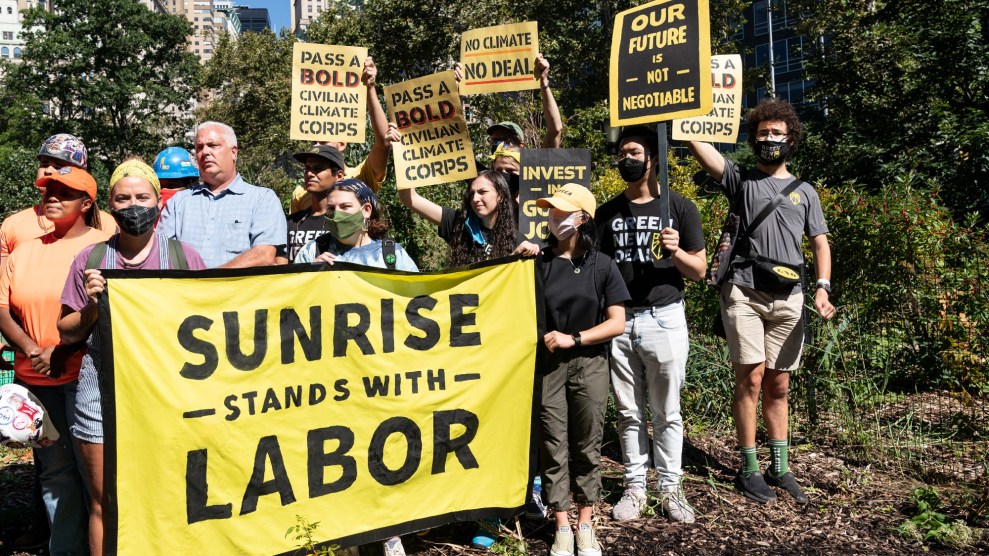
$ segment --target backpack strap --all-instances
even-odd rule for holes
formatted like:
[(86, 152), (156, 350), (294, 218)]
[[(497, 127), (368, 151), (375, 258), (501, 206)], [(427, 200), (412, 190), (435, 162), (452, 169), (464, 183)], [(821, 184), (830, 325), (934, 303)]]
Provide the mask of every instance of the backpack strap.
[(88, 257), (85, 268), (86, 270), (93, 269), (99, 269), (106, 255), (107, 249), (107, 242), (102, 242), (100, 243), (94, 244), (93, 248)]
[[(169, 269), (188, 270), (189, 266), (183, 249), (181, 244), (178, 240), (174, 240), (161, 236), (159, 238), (160, 244), (159, 249), (165, 248), (168, 254)], [(164, 242), (163, 246), (161, 242)]]
[(382, 239), (382, 256), (387, 268), (393, 271), (396, 267), (397, 258), (396, 253), (396, 242), (394, 238), (386, 237)]
[[(794, 177), (775, 198), (766, 205), (762, 210), (740, 233), (735, 243), (735, 248), (743, 243), (741, 242), (746, 242), (746, 251), (744, 257), (749, 258), (747, 241), (748, 242), (752, 232), (760, 226), (782, 203), (784, 199), (804, 182)], [(740, 201), (739, 208), (744, 205)], [(733, 252), (731, 256), (733, 257), (735, 253)]]

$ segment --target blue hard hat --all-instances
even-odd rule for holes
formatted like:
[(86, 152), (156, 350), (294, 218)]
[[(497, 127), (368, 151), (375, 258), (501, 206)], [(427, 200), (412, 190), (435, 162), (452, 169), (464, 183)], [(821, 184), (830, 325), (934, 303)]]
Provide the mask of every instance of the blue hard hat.
[(180, 147), (168, 147), (157, 155), (154, 162), (153, 168), (159, 179), (166, 179), (195, 178), (199, 178), (199, 171), (192, 157), (188, 151)]

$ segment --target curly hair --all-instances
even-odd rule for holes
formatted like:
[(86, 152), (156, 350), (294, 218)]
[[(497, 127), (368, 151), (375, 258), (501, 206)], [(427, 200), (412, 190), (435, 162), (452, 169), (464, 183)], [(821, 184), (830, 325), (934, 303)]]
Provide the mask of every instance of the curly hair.
[(747, 132), (747, 141), (752, 149), (755, 150), (756, 137), (759, 124), (765, 121), (781, 121), (786, 124), (788, 134), (787, 141), (789, 145), (789, 153), (787, 159), (791, 159), (796, 153), (801, 143), (803, 136), (802, 125), (793, 107), (787, 100), (768, 97), (765, 97), (757, 106), (749, 111), (746, 116)]
[[(511, 255), (516, 246), (517, 229), (515, 212), (507, 180), (502, 173), (491, 170), (483, 170), (464, 191), (461, 210), (458, 211), (454, 222), (450, 244), (451, 249), (450, 266), (463, 266), (494, 258), (502, 257)], [(487, 239), (490, 248), (475, 243), (466, 225), (466, 220), (474, 211), (471, 201), (471, 186), (482, 178), (492, 184), (499, 198), (493, 226)]]

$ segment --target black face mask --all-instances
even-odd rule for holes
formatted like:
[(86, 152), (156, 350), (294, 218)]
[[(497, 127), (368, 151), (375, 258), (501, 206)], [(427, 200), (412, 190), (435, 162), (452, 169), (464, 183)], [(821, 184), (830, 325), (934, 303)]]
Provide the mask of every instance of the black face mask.
[(513, 199), (518, 195), (520, 187), (519, 176), (520, 175), (509, 172), (500, 172), (506, 179), (507, 183), (508, 181), (509, 190)]
[(121, 231), (128, 235), (136, 236), (141, 235), (152, 229), (159, 214), (158, 206), (148, 207), (136, 205), (132, 205), (124, 209), (110, 211)]
[(618, 168), (621, 178), (628, 183), (633, 183), (642, 179), (646, 173), (646, 166), (645, 162), (629, 157), (627, 157), (618, 162)]
[(764, 164), (771, 165), (777, 165), (785, 162), (789, 153), (789, 146), (786, 141), (778, 142), (767, 140), (763, 140), (755, 142), (755, 155), (758, 161)]

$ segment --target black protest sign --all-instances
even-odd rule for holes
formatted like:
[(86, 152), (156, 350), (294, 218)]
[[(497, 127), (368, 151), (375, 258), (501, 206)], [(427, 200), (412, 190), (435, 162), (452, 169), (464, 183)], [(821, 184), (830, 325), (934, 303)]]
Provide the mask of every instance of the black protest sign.
[(560, 187), (568, 183), (574, 183), (590, 188), (591, 180), (592, 152), (588, 149), (521, 149), (519, 201), (519, 229), (528, 241), (545, 246), (545, 239), (549, 233), (548, 222), (548, 209), (537, 208), (536, 201), (540, 198), (550, 196)]
[(709, 10), (707, 0), (660, 0), (619, 13), (615, 20), (612, 42), (610, 72), (610, 119), (613, 126), (663, 121), (710, 113), (711, 107)]

